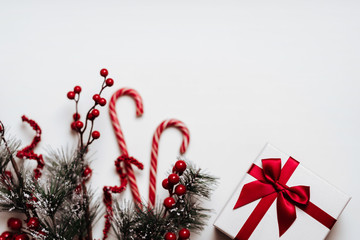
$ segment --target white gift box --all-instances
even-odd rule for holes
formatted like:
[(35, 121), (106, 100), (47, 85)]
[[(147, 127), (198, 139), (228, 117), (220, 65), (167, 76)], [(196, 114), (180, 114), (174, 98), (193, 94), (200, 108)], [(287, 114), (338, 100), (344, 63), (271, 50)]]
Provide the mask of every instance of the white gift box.
[[(300, 239), (304, 240), (321, 239), (325, 239), (328, 234), (330, 229), (296, 206), (296, 219), (281, 237), (279, 235), (279, 230), (277, 212), (277, 198), (271, 205), (254, 230), (251, 234), (249, 238), (242, 238), (238, 237), (239, 240), (246, 239), (270, 240), (274, 239), (289, 240), (296, 240)], [(310, 202), (318, 207), (332, 217), (334, 220), (337, 219), (351, 198), (306, 168), (300, 163), (290, 177), (286, 184), (289, 187), (303, 185), (310, 187)], [(251, 214), (257, 206), (261, 199), (256, 200), (238, 208), (234, 209), (244, 185), (257, 180), (257, 179), (246, 173), (239, 185), (215, 221), (214, 226), (234, 240)], [(268, 143), (254, 162), (256, 166), (263, 168), (261, 159), (280, 158), (282, 167), (286, 162), (290, 156), (280, 151)]]

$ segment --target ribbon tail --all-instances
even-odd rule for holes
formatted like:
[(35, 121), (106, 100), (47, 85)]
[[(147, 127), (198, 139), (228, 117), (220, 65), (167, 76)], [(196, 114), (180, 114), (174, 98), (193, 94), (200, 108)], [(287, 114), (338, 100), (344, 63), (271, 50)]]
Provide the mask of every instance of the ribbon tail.
[(294, 205), (285, 198), (283, 192), (279, 192), (277, 200), (277, 213), (279, 229), (279, 236), (281, 237), (290, 227), (294, 222), (296, 219), (296, 210)]

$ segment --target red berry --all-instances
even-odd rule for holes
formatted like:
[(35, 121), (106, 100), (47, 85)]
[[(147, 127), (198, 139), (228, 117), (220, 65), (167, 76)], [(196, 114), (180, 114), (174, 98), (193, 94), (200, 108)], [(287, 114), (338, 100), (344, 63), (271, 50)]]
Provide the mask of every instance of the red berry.
[(37, 229), (40, 225), (38, 218), (34, 217), (31, 217), (27, 223), (27, 226), (31, 229)]
[(176, 234), (171, 232), (168, 232), (166, 233), (164, 238), (166, 239), (164, 240), (176, 240)]
[(67, 94), (67, 97), (70, 99), (74, 99), (75, 97), (75, 92), (71, 91), (70, 90)]
[(114, 80), (112, 78), (108, 78), (107, 80), (106, 78), (106, 85), (110, 87), (114, 84)]
[(164, 202), (164, 206), (169, 209), (170, 208), (174, 207), (175, 203), (176, 203), (174, 198), (170, 197), (166, 197), (168, 198), (165, 198)]
[(185, 170), (187, 166), (185, 162), (186, 161), (180, 160), (178, 160), (175, 164), (175, 168), (177, 172), (181, 172), (185, 171)]
[(87, 117), (89, 120), (94, 120), (95, 118), (93, 114), (91, 113), (89, 113)]
[(74, 88), (74, 92), (78, 94), (80, 93), (82, 89), (81, 88), (80, 86), (75, 86)]
[(88, 112), (87, 119), (90, 120), (94, 120), (95, 119), (94, 115), (90, 112), (89, 114)]
[(80, 119), (80, 114), (78, 113), (74, 113), (73, 116), (74, 121), (76, 121)]
[(9, 228), (13, 230), (17, 230), (21, 229), (22, 225), (22, 223), (20, 219), (16, 218), (10, 218), (7, 223)]
[(75, 188), (75, 193), (78, 194), (82, 193), (81, 192), (82, 187), (83, 186), (79, 185)]
[(182, 239), (188, 239), (190, 236), (190, 231), (188, 229), (184, 228), (180, 230), (179, 233), (179, 238)]
[(29, 240), (29, 237), (25, 234), (21, 234), (17, 236), (16, 235), (15, 240)]
[(94, 117), (98, 117), (100, 113), (99, 110), (95, 109), (93, 109), (91, 113)]
[(162, 181), (162, 185), (164, 189), (171, 189), (172, 188), (172, 184), (169, 183), (168, 178), (167, 178)]
[(180, 184), (177, 186), (176, 185), (175, 192), (178, 196), (184, 195), (185, 194), (187, 189), (186, 188), (184, 185)]
[(76, 129), (80, 130), (83, 126), (83, 122), (79, 121), (76, 121), (75, 124)]
[(92, 172), (91, 168), (87, 166), (84, 171), (83, 173), (83, 177), (87, 177), (91, 175), (92, 173)]
[(71, 125), (71, 129), (76, 131), (77, 129), (75, 123), (77, 122), (72, 122)]
[[(8, 240), (8, 239), (2, 236), (0, 236), (0, 240)], [(9, 240), (11, 239), (10, 237)]]
[(4, 240), (11, 240), (13, 236), (13, 234), (11, 232), (7, 231), (6, 231), (2, 233), (1, 236), (1, 238), (2, 236)]
[(100, 74), (101, 76), (106, 77), (108, 74), (108, 70), (104, 68), (100, 70)]
[(98, 103), (98, 102), (101, 98), (99, 94), (94, 94), (93, 96), (93, 100)]
[(98, 102), (101, 106), (105, 106), (107, 101), (106, 100), (105, 98), (101, 98)]
[(100, 132), (96, 131), (94, 131), (92, 132), (92, 136), (94, 139), (98, 139), (100, 136)]
[(168, 180), (170, 183), (174, 185), (178, 183), (180, 178), (179, 177), (177, 174), (173, 173), (169, 175)]

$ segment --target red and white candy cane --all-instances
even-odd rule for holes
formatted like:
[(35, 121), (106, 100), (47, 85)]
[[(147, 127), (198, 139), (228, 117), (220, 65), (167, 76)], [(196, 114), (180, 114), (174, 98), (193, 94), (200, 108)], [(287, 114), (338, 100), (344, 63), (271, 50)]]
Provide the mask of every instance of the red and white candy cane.
[(149, 201), (148, 206), (151, 210), (155, 205), (156, 193), (156, 179), (157, 169), (158, 149), (160, 136), (165, 129), (171, 127), (175, 127), (179, 129), (182, 133), (183, 135), (183, 140), (180, 149), (180, 153), (183, 154), (185, 153), (189, 144), (190, 136), (189, 131), (185, 124), (179, 120), (173, 119), (170, 119), (163, 121), (158, 127), (155, 132), (152, 141), (151, 160), (150, 169), (150, 173), (149, 196)]
[[(135, 100), (136, 106), (136, 114), (139, 118), (143, 113), (143, 105), (142, 98), (136, 90), (127, 88), (120, 89), (112, 95), (109, 105), (109, 111), (112, 124), (116, 135), (117, 141), (121, 151), (122, 155), (128, 157), (128, 152), (123, 133), (121, 129), (116, 110), (115, 108), (116, 104), (116, 100), (122, 96), (126, 95), (131, 97)], [(135, 175), (129, 160), (127, 161), (125, 163), (125, 169), (130, 186), (133, 197), (136, 203), (141, 203), (141, 199), (137, 185)]]

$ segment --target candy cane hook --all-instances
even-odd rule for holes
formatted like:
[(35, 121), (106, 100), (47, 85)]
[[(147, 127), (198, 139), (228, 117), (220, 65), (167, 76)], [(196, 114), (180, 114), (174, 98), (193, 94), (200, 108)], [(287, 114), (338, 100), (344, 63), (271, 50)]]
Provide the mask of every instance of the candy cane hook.
[[(122, 96), (126, 95), (131, 97), (135, 100), (136, 106), (136, 114), (139, 118), (143, 113), (143, 106), (142, 99), (140, 95), (136, 90), (127, 88), (120, 89), (112, 95), (109, 105), (109, 111), (111, 120), (115, 133), (120, 150), (123, 155), (128, 157), (128, 152), (123, 133), (121, 129), (117, 114), (115, 107), (116, 103), (116, 100)], [(125, 169), (129, 181), (132, 194), (134, 199), (136, 203), (141, 203), (141, 200), (138, 188), (136, 182), (135, 174), (130, 163), (125, 163)]]
[(156, 177), (157, 169), (158, 149), (160, 136), (165, 129), (171, 127), (175, 127), (179, 129), (182, 133), (183, 137), (183, 140), (180, 149), (180, 153), (183, 154), (185, 153), (189, 144), (190, 136), (189, 131), (185, 124), (182, 122), (178, 120), (174, 119), (169, 119), (164, 121), (159, 125), (154, 134), (152, 141), (151, 161), (150, 168), (150, 174), (149, 197), (149, 208), (153, 208), (155, 204), (156, 192)]

